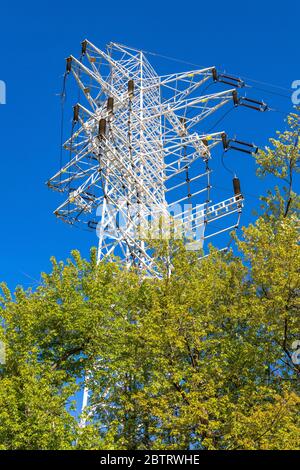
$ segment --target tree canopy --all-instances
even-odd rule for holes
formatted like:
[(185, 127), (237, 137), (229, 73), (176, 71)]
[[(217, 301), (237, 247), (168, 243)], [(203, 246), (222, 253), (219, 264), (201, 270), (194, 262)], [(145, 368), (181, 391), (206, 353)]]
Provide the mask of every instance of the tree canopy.
[[(2, 284), (0, 339), (5, 343), (6, 361), (0, 367), (0, 449), (247, 449), (300, 449), (300, 422), (299, 405), (300, 365), (293, 343), (300, 338), (299, 324), (300, 288), (299, 216), (300, 200), (294, 188), (300, 161), (299, 114), (289, 115), (287, 130), (270, 141), (270, 146), (257, 154), (258, 172), (261, 177), (271, 173), (279, 184), (262, 199), (262, 207), (256, 222), (243, 229), (241, 238), (235, 237), (236, 251), (223, 254), (212, 248), (209, 256), (199, 261), (195, 253), (186, 251), (181, 241), (157, 244), (155, 257), (167, 252), (172, 264), (172, 274), (165, 273), (161, 279), (142, 278), (133, 270), (126, 270), (121, 263), (96, 262), (96, 251), (92, 249), (90, 260), (84, 260), (76, 250), (65, 264), (52, 259), (52, 272), (42, 275), (41, 285), (34, 290), (18, 287), (13, 294)], [(84, 381), (91, 393), (89, 405), (80, 421), (76, 406)]]

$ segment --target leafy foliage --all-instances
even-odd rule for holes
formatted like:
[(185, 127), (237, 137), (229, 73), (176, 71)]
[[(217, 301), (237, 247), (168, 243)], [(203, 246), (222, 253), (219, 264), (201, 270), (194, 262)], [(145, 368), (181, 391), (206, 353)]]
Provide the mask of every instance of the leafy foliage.
[[(162, 279), (140, 278), (136, 272), (124, 270), (118, 262), (97, 264), (95, 250), (91, 250), (91, 260), (85, 261), (76, 250), (65, 264), (52, 260), (51, 274), (43, 274), (43, 283), (34, 291), (18, 288), (13, 296), (3, 284), (1, 338), (6, 344), (6, 362), (0, 369), (0, 449), (300, 449), (299, 387), (300, 367), (293, 360), (292, 342), (299, 338), (299, 199), (294, 190), (295, 175), (299, 168), (299, 141), (294, 138), (299, 132), (299, 115), (290, 115), (289, 130), (270, 142), (273, 146), (257, 156), (260, 175), (270, 174), (288, 183), (287, 187), (279, 187), (264, 199), (264, 211), (254, 224), (244, 229), (242, 240), (236, 240), (239, 254), (221, 254), (212, 250), (211, 255), (200, 261), (179, 242), (168, 246), (161, 244), (156, 255), (160, 261), (167, 252), (173, 267), (171, 277), (166, 269)], [(86, 426), (81, 426), (74, 406), (84, 379), (90, 391), (90, 404), (84, 415)]]

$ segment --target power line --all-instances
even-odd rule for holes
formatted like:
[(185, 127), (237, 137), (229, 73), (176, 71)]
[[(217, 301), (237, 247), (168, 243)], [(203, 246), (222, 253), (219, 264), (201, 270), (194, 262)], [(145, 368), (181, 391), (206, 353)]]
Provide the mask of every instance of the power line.
[(219, 123), (225, 119), (225, 117), (235, 109), (237, 108), (234, 106), (224, 112), (223, 114), (215, 123), (214, 125), (210, 127), (207, 131), (207, 133), (210, 133)]
[[(132, 50), (138, 52), (142, 52), (146, 54), (163, 58), (172, 61), (196, 67), (206, 68), (204, 67), (206, 66), (195, 63), (181, 59), (166, 55), (155, 52), (142, 49), (129, 48)], [(267, 82), (258, 80), (243, 76), (238, 77), (244, 80), (262, 85), (267, 86), (285, 91), (291, 92), (291, 89), (282, 86)], [(290, 96), (285, 95), (274, 92), (261, 89), (261, 90), (269, 93), (287, 98), (290, 98)], [(114, 43), (124, 47), (122, 44)], [(251, 87), (259, 89), (258, 87), (253, 86)]]

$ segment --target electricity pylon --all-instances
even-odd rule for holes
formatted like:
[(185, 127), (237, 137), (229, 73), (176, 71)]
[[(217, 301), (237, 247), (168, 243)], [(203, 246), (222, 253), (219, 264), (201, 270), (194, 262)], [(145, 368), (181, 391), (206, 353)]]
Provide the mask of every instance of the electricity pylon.
[[(262, 111), (268, 109), (264, 103), (238, 96), (237, 88), (244, 87), (243, 81), (234, 77), (218, 73), (215, 67), (158, 76), (143, 52), (119, 44), (111, 43), (104, 52), (85, 39), (82, 44), (82, 51), (80, 59), (70, 56), (67, 60), (66, 75), (72, 74), (86, 100), (85, 104), (77, 103), (74, 107), (72, 134), (63, 147), (70, 152), (70, 160), (47, 182), (50, 187), (57, 190), (67, 192), (67, 199), (55, 211), (56, 216), (71, 224), (82, 223), (92, 229), (96, 229), (99, 239), (98, 259), (112, 259), (116, 253), (129, 265), (137, 265), (142, 271), (152, 274), (158, 274), (141, 228), (149, 227), (149, 217), (167, 217), (173, 210), (173, 221), (177, 221), (183, 234), (189, 233), (190, 242), (197, 249), (201, 249), (206, 239), (238, 227), (243, 201), (237, 177), (234, 182), (234, 192), (231, 198), (212, 204), (211, 197), (212, 188), (209, 165), (212, 149), (221, 145), (225, 151), (231, 148), (251, 153), (256, 150), (254, 145), (228, 138), (223, 131), (206, 134), (201, 131), (203, 121), (210, 115), (230, 103), (245, 106)], [(236, 213), (238, 219), (232, 224), (225, 224), (217, 230), (208, 231), (209, 224)], [(203, 92), (203, 86), (219, 82), (231, 85), (230, 89), (209, 94)], [(183, 209), (178, 211), (179, 203)]]
[[(109, 44), (106, 51), (101, 50), (85, 39), (82, 43), (82, 51), (79, 59), (73, 56), (67, 58), (65, 77), (72, 74), (85, 100), (84, 104), (78, 102), (73, 109), (72, 135), (63, 146), (69, 153), (69, 160), (48, 182), (49, 187), (67, 194), (67, 198), (54, 212), (56, 216), (71, 224), (82, 224), (91, 229), (96, 229), (99, 238), (98, 261), (105, 259), (114, 259), (114, 255), (120, 256), (128, 266), (136, 265), (143, 274), (159, 276), (146, 239), (162, 217), (169, 219), (170, 213), (175, 227), (186, 240), (190, 249), (203, 250), (206, 240), (238, 227), (243, 205), (243, 199), (238, 178), (233, 177), (233, 193), (231, 197), (216, 203), (212, 201), (212, 184), (210, 163), (214, 149), (220, 147), (222, 153), (232, 149), (252, 154), (258, 150), (256, 146), (240, 140), (228, 138), (224, 131), (209, 133), (203, 132), (203, 120), (227, 105), (243, 106), (264, 112), (268, 107), (262, 102), (239, 96), (238, 89), (243, 88), (244, 83), (241, 79), (220, 73), (213, 67), (158, 76), (143, 52), (115, 43)], [(228, 85), (229, 89), (207, 94), (207, 88), (217, 82)], [(88, 404), (88, 388), (84, 391), (83, 408)], [(215, 220), (219, 224), (216, 229), (214, 225)]]

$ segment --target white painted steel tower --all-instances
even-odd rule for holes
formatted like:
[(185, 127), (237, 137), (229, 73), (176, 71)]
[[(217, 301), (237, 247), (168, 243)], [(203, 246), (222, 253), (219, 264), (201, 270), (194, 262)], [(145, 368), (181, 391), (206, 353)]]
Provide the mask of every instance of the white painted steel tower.
[[(64, 145), (69, 154), (69, 160), (48, 182), (49, 187), (67, 194), (67, 198), (55, 211), (56, 216), (71, 224), (82, 224), (91, 229), (96, 229), (99, 239), (98, 259), (114, 259), (115, 254), (120, 256), (128, 266), (133, 265), (149, 275), (158, 275), (157, 270), (147, 244), (149, 221), (166, 217), (171, 213), (174, 224), (193, 249), (201, 250), (207, 239), (238, 227), (243, 201), (238, 178), (233, 178), (234, 188), (232, 197), (216, 203), (212, 202), (211, 161), (213, 149), (219, 146), (221, 152), (233, 149), (248, 153), (256, 152), (256, 147), (252, 144), (228, 138), (225, 132), (203, 133), (203, 120), (223, 107), (240, 105), (261, 111), (268, 109), (264, 103), (239, 96), (237, 89), (244, 86), (243, 81), (238, 78), (218, 73), (215, 67), (158, 76), (143, 52), (119, 44), (111, 43), (104, 52), (85, 39), (82, 44), (82, 52), (79, 60), (73, 56), (68, 57), (65, 78), (72, 74), (85, 101), (75, 104), (71, 136)], [(206, 90), (217, 82), (229, 85), (229, 89), (208, 94)], [(219, 224), (217, 230), (213, 225), (217, 219)]]

